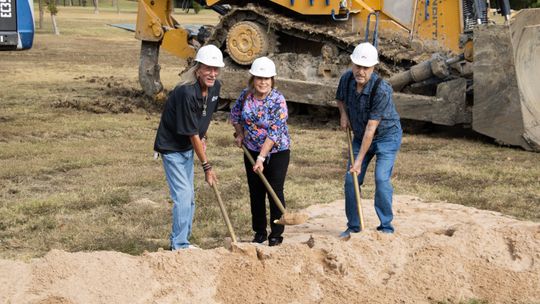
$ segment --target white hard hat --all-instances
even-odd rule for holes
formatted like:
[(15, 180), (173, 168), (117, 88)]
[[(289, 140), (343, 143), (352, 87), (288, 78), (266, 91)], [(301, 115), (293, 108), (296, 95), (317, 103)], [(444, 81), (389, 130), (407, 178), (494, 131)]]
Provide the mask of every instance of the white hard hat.
[(249, 71), (251, 75), (259, 77), (263, 77), (268, 78), (272, 77), (276, 75), (276, 70), (274, 62), (270, 59), (266, 57), (261, 57), (254, 60)]
[(208, 66), (217, 67), (224, 67), (225, 65), (223, 61), (223, 56), (221, 51), (214, 45), (210, 44), (204, 46), (199, 49), (195, 57), (195, 61), (202, 63)]
[(378, 62), (378, 52), (376, 48), (371, 44), (367, 42), (365, 42), (356, 46), (353, 52), (350, 56), (351, 59), (354, 64), (365, 67), (370, 67), (375, 66)]

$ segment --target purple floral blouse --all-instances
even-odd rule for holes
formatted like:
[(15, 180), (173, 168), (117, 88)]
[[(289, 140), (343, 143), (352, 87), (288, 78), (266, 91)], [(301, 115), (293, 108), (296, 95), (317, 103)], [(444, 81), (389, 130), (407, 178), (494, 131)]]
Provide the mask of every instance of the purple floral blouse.
[(271, 153), (288, 150), (290, 145), (290, 138), (287, 124), (288, 112), (286, 102), (284, 96), (274, 88), (264, 100), (258, 100), (246, 89), (244, 89), (231, 110), (230, 117), (232, 124), (242, 124), (245, 134), (244, 143), (249, 150), (255, 151), (259, 151), (267, 137), (273, 141), (274, 145), (270, 152)]

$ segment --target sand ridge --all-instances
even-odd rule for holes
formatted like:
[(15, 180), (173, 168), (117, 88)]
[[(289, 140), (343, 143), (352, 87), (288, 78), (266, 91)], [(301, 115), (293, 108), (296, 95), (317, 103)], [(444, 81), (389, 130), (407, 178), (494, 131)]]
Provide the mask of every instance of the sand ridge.
[(0, 259), (0, 303), (355, 303), (359, 301), (371, 303), (432, 303), (437, 301), (456, 302), (474, 299), (486, 300), (490, 303), (540, 303), (540, 223), (517, 220), (499, 213), (444, 203), (426, 202), (412, 196), (396, 196), (394, 204), (396, 233), (392, 235), (380, 233), (374, 229), (378, 223), (370, 200), (362, 200), (367, 229), (363, 233), (354, 234), (349, 241), (340, 240), (336, 235), (346, 226), (342, 201), (312, 206), (303, 211), (312, 217), (303, 225), (286, 227), (285, 244), (277, 248), (240, 242), (228, 250), (223, 247), (209, 250), (160, 251), (133, 256), (116, 252), (85, 252), (69, 253), (54, 249), (45, 256), (26, 263)]

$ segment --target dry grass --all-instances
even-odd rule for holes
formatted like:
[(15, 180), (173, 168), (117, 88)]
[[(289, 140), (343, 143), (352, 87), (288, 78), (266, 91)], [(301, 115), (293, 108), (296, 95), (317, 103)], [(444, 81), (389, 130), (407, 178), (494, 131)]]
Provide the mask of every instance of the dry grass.
[[(95, 17), (91, 9), (61, 8), (59, 19), (62, 36), (53, 36), (45, 29), (38, 31), (34, 48), (30, 51), (2, 53), (2, 64), (5, 75), (0, 93), (0, 257), (27, 258), (42, 255), (53, 247), (70, 251), (89, 250), (116, 250), (133, 254), (166, 246), (170, 225), (170, 205), (161, 162), (152, 159), (152, 146), (160, 114), (141, 96), (137, 81), (137, 72), (139, 44), (130, 33), (108, 27), (106, 23), (133, 22), (135, 14), (104, 11)], [(498, 211), (524, 219), (540, 221), (540, 155), (494, 145), (488, 142), (438, 132), (424, 135), (406, 135), (395, 169), (395, 192)], [(346, 152), (346, 137), (336, 129), (337, 121), (323, 122), (304, 117), (291, 118), (292, 160), (286, 185), (287, 207), (294, 209), (343, 198), (342, 189)], [(243, 239), (251, 237), (248, 195), (242, 163), (242, 151), (232, 145), (232, 129), (225, 120), (226, 114), (220, 112), (210, 129), (209, 153), (220, 180), (219, 188), (237, 233)], [(222, 245), (227, 233), (212, 190), (204, 183), (201, 170), (196, 170), (197, 205), (193, 241), (207, 248)], [(176, 83), (181, 62), (162, 52), (162, 74), (165, 85), (170, 88)], [(364, 190), (366, 196), (373, 196), (373, 180), (368, 178)], [(195, 22), (198, 17), (192, 14), (177, 16), (178, 20)], [(207, 12), (204, 21), (216, 17)]]

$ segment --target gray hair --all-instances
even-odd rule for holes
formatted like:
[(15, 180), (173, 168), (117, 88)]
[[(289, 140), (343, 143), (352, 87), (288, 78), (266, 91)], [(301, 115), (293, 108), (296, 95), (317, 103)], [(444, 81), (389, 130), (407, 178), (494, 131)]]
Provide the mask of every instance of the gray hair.
[(195, 84), (198, 80), (196, 74), (197, 70), (199, 69), (201, 65), (199, 62), (195, 61), (195, 64), (185, 73), (184, 74), (183, 80), (178, 84), (181, 85), (191, 85)]

